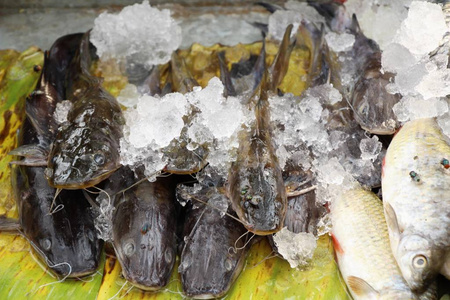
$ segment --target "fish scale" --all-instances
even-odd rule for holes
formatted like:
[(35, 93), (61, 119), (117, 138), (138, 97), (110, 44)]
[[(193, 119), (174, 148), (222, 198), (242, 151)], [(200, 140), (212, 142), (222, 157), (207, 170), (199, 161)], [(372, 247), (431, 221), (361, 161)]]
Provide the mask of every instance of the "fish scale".
[[(450, 252), (449, 248), (450, 244), (450, 169), (446, 169), (443, 162), (444, 159), (450, 159), (450, 145), (434, 119), (417, 119), (406, 123), (393, 139), (386, 154), (383, 170), (382, 186), (384, 203), (393, 253), (405, 278), (411, 286), (418, 290), (422, 289), (440, 272), (449, 277)], [(411, 247), (416, 248), (418, 242), (427, 244), (426, 248), (414, 249), (415, 253), (427, 256), (429, 269), (422, 276), (407, 260), (408, 253), (412, 253)], [(447, 260), (447, 271), (441, 270), (445, 264)], [(411, 236), (415, 237), (413, 242), (408, 242)], [(389, 213), (392, 207), (393, 212)]]
[(388, 231), (384, 217), (382, 204), (376, 195), (359, 187), (345, 192), (331, 204), (331, 216), (333, 225), (332, 232), (334, 239), (338, 264), (345, 281), (355, 299), (369, 299), (372, 295), (362, 291), (362, 285), (355, 286), (355, 281), (352, 277), (357, 277), (363, 280), (373, 288), (371, 292), (376, 293), (377, 299), (412, 299), (416, 298), (401, 275), (389, 247)]

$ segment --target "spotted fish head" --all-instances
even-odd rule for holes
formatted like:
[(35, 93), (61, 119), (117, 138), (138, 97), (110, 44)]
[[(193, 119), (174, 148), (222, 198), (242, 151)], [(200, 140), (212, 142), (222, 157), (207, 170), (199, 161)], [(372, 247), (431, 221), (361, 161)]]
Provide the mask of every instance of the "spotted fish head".
[(55, 190), (47, 185), (46, 181), (41, 172), (33, 176), (34, 170), (43, 168), (33, 168), (28, 172), (31, 189), (27, 190), (22, 189), (20, 196), (20, 219), (22, 230), (38, 255), (47, 266), (60, 278), (69, 278), (80, 277), (94, 273), (99, 266), (102, 244), (97, 235), (90, 205), (84, 197), (81, 191), (62, 191), (56, 199), (52, 207)]
[[(176, 257), (176, 215), (172, 196), (167, 196), (172, 193), (168, 191), (163, 192), (152, 189), (151, 186), (159, 183), (142, 182), (135, 190), (127, 191), (125, 195), (126, 200), (117, 207), (113, 221), (113, 235), (114, 247), (122, 268), (123, 275), (132, 284), (144, 290), (159, 290), (167, 284), (173, 269)], [(155, 197), (160, 199), (166, 194), (166, 200), (162, 201), (155, 200)], [(157, 201), (159, 205), (154, 205)]]
[(65, 130), (61, 131), (53, 145), (48, 164), (45, 174), (51, 186), (64, 189), (79, 189), (93, 186), (105, 179), (114, 171), (120, 167), (120, 161), (119, 146), (117, 140), (113, 133), (109, 132), (107, 126), (103, 127), (84, 127), (72, 126)]
[(283, 226), (286, 213), (287, 202), (284, 185), (282, 180), (281, 171), (278, 177), (276, 168), (247, 168), (242, 175), (237, 173), (243, 172), (235, 172), (230, 176), (229, 185), (229, 194), (232, 202), (233, 208), (248, 230), (259, 235), (267, 235), (279, 231)]

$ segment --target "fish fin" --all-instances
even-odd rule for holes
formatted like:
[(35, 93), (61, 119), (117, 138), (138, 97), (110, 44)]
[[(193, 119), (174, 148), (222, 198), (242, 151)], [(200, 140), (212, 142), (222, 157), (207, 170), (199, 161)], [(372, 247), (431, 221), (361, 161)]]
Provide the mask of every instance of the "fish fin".
[(297, 34), (297, 40), (302, 41), (309, 50), (310, 48), (311, 56), (308, 75), (309, 86), (313, 86), (326, 83), (329, 79), (330, 75), (330, 66), (325, 56), (328, 54), (328, 49), (325, 40), (325, 30), (323, 24), (321, 26), (319, 30), (313, 23), (306, 22), (302, 22), (299, 27)]
[(355, 294), (359, 296), (364, 296), (369, 298), (370, 299), (378, 299), (379, 293), (368, 283), (364, 280), (358, 277), (354, 276), (348, 276), (347, 279), (347, 283), (350, 290)]
[(361, 31), (359, 23), (357, 19), (356, 14), (353, 14), (352, 17), (351, 23), (349, 29), (353, 34), (357, 34), (362, 32)]
[[(40, 162), (44, 164), (45, 165), (47, 165), (47, 159), (48, 155), (47, 151), (43, 149), (43, 148), (36, 144), (30, 144), (26, 145), (23, 145), (13, 150), (8, 153), (10, 155), (14, 155), (23, 157), (27, 158), (24, 161), (28, 160), (28, 162), (34, 162), (33, 165), (37, 165), (34, 163), (38, 163)], [(18, 163), (16, 164), (27, 165), (27, 163)]]
[(395, 233), (397, 236), (398, 234), (397, 238), (399, 238), (399, 236), (402, 232), (403, 230), (400, 229), (397, 218), (396, 214), (393, 208), (388, 202), (384, 201), (384, 209), (386, 221), (388, 226), (391, 230), (391, 232)]
[(19, 222), (17, 219), (8, 218), (4, 217), (0, 217), (0, 231), (17, 231), (21, 229)]
[(261, 6), (264, 8), (268, 11), (268, 12), (273, 13), (278, 10), (285, 10), (284, 8), (278, 5), (271, 3), (264, 2), (260, 1), (262, 2), (257, 2), (253, 4)]
[(337, 252), (341, 254), (345, 253), (344, 252), (344, 251), (341, 246), (339, 242), (335, 236), (336, 235), (331, 234), (331, 236), (336, 253)]
[(225, 87), (224, 95), (225, 97), (232, 96), (236, 96), (236, 92), (231, 79), (230, 73), (228, 69), (228, 67), (225, 62), (225, 52), (223, 51), (218, 53), (219, 64), (220, 70), (220, 78)]
[(172, 55), (170, 63), (171, 67), (172, 79), (173, 88), (177, 91), (183, 94), (193, 91), (194, 86), (200, 86), (193, 77), (187, 67), (184, 59), (175, 51)]
[(275, 92), (278, 86), (282, 81), (288, 70), (289, 65), (289, 61), (291, 53), (295, 44), (295, 39), (292, 43), (290, 38), (293, 27), (291, 23), (286, 29), (281, 43), (279, 49), (269, 70), (268, 82), (267, 90)]

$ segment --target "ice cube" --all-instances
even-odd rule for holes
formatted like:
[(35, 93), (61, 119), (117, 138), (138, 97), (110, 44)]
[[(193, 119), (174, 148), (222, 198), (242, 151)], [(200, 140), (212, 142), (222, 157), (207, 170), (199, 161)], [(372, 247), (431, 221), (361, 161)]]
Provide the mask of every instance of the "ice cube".
[(396, 73), (403, 70), (408, 68), (416, 64), (417, 60), (406, 47), (400, 44), (396, 43), (390, 43), (382, 53), (382, 66), (385, 71)]
[(325, 38), (330, 49), (334, 51), (334, 52), (338, 52), (350, 50), (352, 48), (355, 41), (355, 37), (353, 34), (347, 33), (340, 33), (328, 32), (325, 36)]
[(290, 231), (285, 227), (277, 233), (273, 235), (273, 239), (276, 246), (280, 255), (289, 262), (291, 268), (302, 267), (306, 266), (311, 260), (313, 256), (315, 250), (317, 246), (317, 238), (313, 234), (309, 233), (305, 233), (301, 232), (296, 234)]
[(446, 100), (438, 98), (423, 99), (419, 94), (415, 96), (411, 96), (403, 97), (400, 102), (393, 106), (393, 110), (397, 117), (400, 122), (405, 122), (409, 120), (413, 120), (421, 118), (428, 118), (437, 117), (441, 115), (446, 114), (449, 110), (449, 106)]
[(293, 24), (293, 28), (291, 33), (291, 37), (295, 35), (298, 29), (299, 25), (303, 19), (302, 13), (296, 11), (286, 10), (278, 10), (271, 14), (269, 18), (268, 27), (269, 35), (276, 40), (282, 40), (284, 34), (288, 25)]
[(67, 122), (67, 118), (68, 114), (72, 108), (73, 106), (72, 102), (69, 100), (64, 100), (56, 104), (56, 107), (54, 113), (54, 118), (57, 124), (61, 124), (65, 122)]
[(419, 57), (425, 55), (439, 46), (439, 44), (448, 29), (445, 20), (444, 14), (440, 5), (421, 1), (413, 1), (410, 6), (407, 18), (402, 23), (400, 28), (397, 32), (394, 40), (409, 49), (411, 53)]
[(117, 98), (118, 102), (124, 106), (127, 107), (132, 107), (137, 105), (140, 95), (138, 91), (136, 86), (132, 84), (127, 84), (120, 92), (120, 93)]
[(372, 138), (368, 138), (362, 139), (360, 143), (361, 157), (362, 160), (369, 160), (372, 162), (375, 160), (380, 153), (382, 148), (382, 143), (381, 143), (376, 135), (375, 134)]
[(171, 53), (179, 47), (181, 43), (181, 29), (172, 17), (170, 11), (166, 9), (161, 10), (151, 7), (148, 1), (143, 1), (142, 4), (136, 4), (124, 7), (120, 13), (116, 15), (104, 12), (97, 17), (94, 22), (94, 26), (90, 38), (91, 42), (96, 46), (98, 55), (102, 58), (113, 57), (120, 59), (126, 59), (128, 63), (133, 63), (146, 66), (149, 71), (152, 65), (167, 63), (170, 59)]

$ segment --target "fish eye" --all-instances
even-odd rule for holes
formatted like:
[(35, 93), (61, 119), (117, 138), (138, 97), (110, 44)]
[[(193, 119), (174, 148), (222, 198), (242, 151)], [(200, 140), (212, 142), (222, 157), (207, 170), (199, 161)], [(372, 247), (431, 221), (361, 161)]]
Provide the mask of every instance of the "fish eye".
[(231, 271), (233, 267), (232, 261), (228, 258), (225, 260), (225, 267), (227, 271)]
[(133, 241), (130, 241), (126, 243), (123, 247), (124, 254), (129, 257), (133, 255), (135, 251), (135, 246)]
[(94, 161), (96, 165), (100, 165), (100, 166), (104, 164), (105, 162), (105, 156), (101, 153), (96, 153), (93, 158)]
[(412, 261), (413, 265), (414, 268), (418, 269), (422, 269), (426, 267), (427, 265), (427, 259), (424, 255), (420, 255), (420, 254), (414, 257)]
[(173, 258), (173, 254), (171, 249), (167, 249), (165, 252), (164, 258), (166, 262), (166, 263), (170, 264), (172, 262)]
[(51, 241), (49, 239), (45, 238), (46, 239), (42, 239), (40, 242), (41, 245), (44, 250), (46, 251), (50, 250), (51, 246)]
[(368, 115), (369, 107), (368, 103), (366, 102), (360, 107), (359, 111), (362, 115), (366, 116)]

